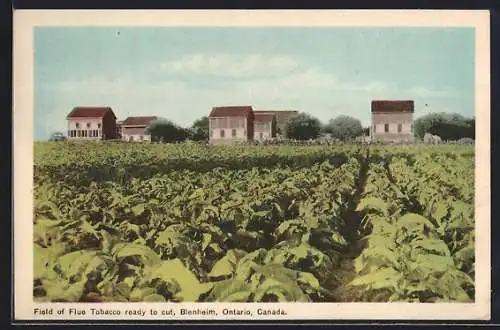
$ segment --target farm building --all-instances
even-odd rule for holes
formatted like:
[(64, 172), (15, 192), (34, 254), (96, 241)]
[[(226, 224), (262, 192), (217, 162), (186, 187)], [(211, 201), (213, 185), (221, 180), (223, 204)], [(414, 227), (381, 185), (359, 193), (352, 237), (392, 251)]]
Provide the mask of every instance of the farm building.
[(276, 117), (274, 114), (260, 113), (254, 113), (254, 140), (261, 141), (271, 139), (276, 137)]
[(213, 107), (209, 115), (209, 142), (212, 144), (222, 144), (240, 141), (242, 142), (252, 140), (254, 136), (254, 114), (251, 106), (224, 106), (220, 107)]
[(370, 137), (372, 141), (391, 142), (411, 142), (413, 139), (413, 124), (414, 102), (413, 100), (374, 100), (371, 104), (371, 120), (372, 124), (370, 130)]
[(276, 119), (276, 126), (277, 130), (276, 135), (279, 137), (286, 137), (285, 127), (288, 120), (299, 113), (298, 112), (297, 110), (258, 110), (253, 112), (255, 115), (260, 114), (274, 114)]
[(155, 116), (136, 116), (134, 117), (128, 117), (121, 122), (121, 139), (125, 141), (151, 141), (151, 136), (146, 132), (146, 128), (150, 125), (151, 122), (158, 118)]
[(70, 113), (67, 116), (68, 126), (67, 131), (68, 139), (73, 140), (103, 140), (114, 139), (116, 136), (116, 117), (113, 111), (110, 107), (86, 107), (80, 106), (72, 109)]

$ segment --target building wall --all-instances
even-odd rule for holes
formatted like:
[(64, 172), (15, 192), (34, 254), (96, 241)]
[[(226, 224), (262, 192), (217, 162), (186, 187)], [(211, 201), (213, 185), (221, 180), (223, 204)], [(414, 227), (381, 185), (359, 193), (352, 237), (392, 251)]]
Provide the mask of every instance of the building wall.
[(144, 141), (151, 141), (151, 135), (147, 134), (145, 130), (147, 128), (145, 127), (131, 127), (123, 126), (122, 129), (121, 139), (125, 141), (133, 141), (137, 142)]
[(276, 124), (276, 128), (280, 130), (281, 132), (280, 136), (284, 138), (286, 138), (286, 133), (285, 129), (287, 123), (290, 119), (298, 114), (298, 111), (290, 111), (284, 110), (282, 111), (279, 110), (275, 111), (264, 111), (259, 113), (265, 113), (274, 114), (275, 116)]
[[(209, 118), (209, 139), (210, 143), (217, 144), (228, 143), (240, 141), (247, 141), (249, 134), (247, 127), (248, 127), (248, 122), (247, 118), (243, 117), (228, 117), (224, 118)], [(235, 134), (233, 136), (233, 129)]]
[(68, 139), (75, 140), (81, 139), (82, 140), (100, 140), (102, 137), (104, 127), (103, 126), (103, 120), (100, 118), (69, 118), (68, 120), (67, 135)]
[[(409, 142), (413, 140), (413, 113), (372, 113), (372, 124), (370, 130), (370, 135), (372, 140), (381, 141), (394, 141)], [(388, 129), (386, 132), (386, 124)]]
[(113, 113), (109, 112), (104, 116), (103, 121), (103, 139), (113, 139), (117, 138), (117, 134), (116, 119), (112, 114)]
[(260, 141), (270, 139), (274, 137), (274, 135), (272, 131), (272, 123), (270, 122), (268, 123), (254, 123), (254, 140)]

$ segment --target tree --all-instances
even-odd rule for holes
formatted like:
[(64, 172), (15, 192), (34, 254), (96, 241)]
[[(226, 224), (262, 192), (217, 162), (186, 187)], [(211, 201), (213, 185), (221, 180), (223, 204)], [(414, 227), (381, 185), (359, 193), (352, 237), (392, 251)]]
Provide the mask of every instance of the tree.
[(363, 135), (363, 128), (359, 120), (349, 116), (341, 115), (329, 121), (325, 128), (324, 127), (325, 132), (330, 133), (333, 137), (343, 141), (350, 140)]
[(175, 124), (169, 120), (163, 119), (156, 119), (146, 128), (146, 132), (151, 135), (151, 140), (157, 142), (164, 142), (168, 143), (173, 142), (178, 142), (186, 140), (189, 136), (189, 131)]
[(414, 134), (419, 138), (423, 138), (427, 133), (441, 137), (444, 140), (458, 140), (462, 138), (470, 138), (474, 139), (475, 135), (475, 118), (467, 118), (459, 114), (435, 113), (431, 113), (415, 120), (414, 125)]
[(55, 132), (50, 136), (49, 141), (64, 141), (68, 139), (60, 132)]
[(320, 121), (316, 118), (308, 114), (304, 113), (299, 113), (293, 117), (288, 120), (285, 127), (286, 135), (287, 137), (292, 139), (303, 140), (314, 139), (318, 137), (321, 129), (321, 125)]
[(209, 119), (207, 116), (203, 116), (195, 121), (191, 127), (191, 130), (192, 134), (191, 138), (196, 141), (201, 141), (208, 140), (209, 138)]

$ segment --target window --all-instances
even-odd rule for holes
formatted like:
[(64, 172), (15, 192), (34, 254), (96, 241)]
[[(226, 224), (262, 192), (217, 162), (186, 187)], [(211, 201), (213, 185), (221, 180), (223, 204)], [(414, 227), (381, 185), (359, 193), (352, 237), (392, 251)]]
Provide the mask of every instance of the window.
[(386, 124), (384, 125), (385, 129), (385, 133), (388, 133), (389, 131), (389, 124)]
[(129, 139), (129, 141), (133, 141), (134, 140), (133, 136), (130, 136)]
[(89, 124), (88, 122), (86, 125), (87, 128), (90, 128), (91, 126), (90, 122)]
[(221, 128), (220, 134), (221, 138), (224, 138), (225, 136), (225, 131), (222, 129)]
[(80, 128), (80, 127), (79, 123), (76, 123), (75, 126), (76, 128)]
[(79, 130), (77, 130), (77, 137), (81, 137), (81, 131)]
[(398, 133), (401, 133), (402, 131), (402, 124), (398, 124)]
[(236, 137), (236, 129), (232, 129), (232, 137)]
[(98, 123), (98, 127), (100, 130), (101, 127), (101, 123)]

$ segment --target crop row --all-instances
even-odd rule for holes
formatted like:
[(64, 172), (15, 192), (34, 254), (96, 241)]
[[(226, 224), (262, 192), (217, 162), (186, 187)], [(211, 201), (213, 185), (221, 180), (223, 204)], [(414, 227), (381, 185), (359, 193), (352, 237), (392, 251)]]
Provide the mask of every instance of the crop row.
[[(359, 276), (350, 284), (364, 288), (364, 299), (371, 301), (412, 301), (425, 302), (454, 301), (467, 302), (474, 301), (474, 208), (471, 202), (470, 189), (473, 185), (473, 176), (455, 177), (456, 183), (449, 182), (449, 174), (457, 171), (452, 169), (458, 165), (451, 159), (440, 159), (437, 163), (429, 160), (427, 156), (422, 156), (410, 167), (406, 158), (393, 158), (389, 164), (375, 163), (370, 165), (368, 179), (363, 198), (357, 208), (362, 214), (364, 226), (369, 227), (369, 233), (364, 239), (366, 247), (356, 261), (356, 270)], [(461, 163), (463, 172), (473, 172), (473, 162)]]
[(108, 182), (77, 187), (63, 183), (57, 185), (45, 183), (36, 186), (35, 241), (36, 262), (34, 295), (37, 299), (56, 301), (166, 301), (332, 301), (331, 293), (343, 280), (340, 265), (348, 244), (343, 235), (345, 213), (359, 172), (359, 163), (355, 157), (336, 168), (327, 162), (297, 170), (288, 168), (237, 170), (216, 169), (209, 172), (177, 171), (144, 180), (133, 180), (127, 185)]
[(315, 164), (327, 161), (338, 166), (354, 155), (360, 154), (360, 147), (344, 146), (230, 146), (212, 146), (192, 144), (167, 145), (157, 144), (73, 143), (67, 143), (43, 143), (35, 144), (35, 165), (34, 170), (35, 180), (57, 180), (70, 181), (76, 184), (109, 181), (125, 183), (132, 178), (139, 178), (146, 179), (156, 174), (166, 173), (179, 170), (188, 170), (200, 172), (206, 172), (218, 168), (224, 168), (232, 170), (257, 168), (269, 168), (277, 166), (285, 166), (296, 169), (309, 167)]
[[(35, 145), (36, 168), (35, 187), (34, 241), (35, 261), (34, 295), (37, 300), (62, 301), (438, 301), (470, 301), (474, 299), (474, 274), (473, 149), (462, 146), (417, 149), (407, 146), (389, 148), (378, 146), (367, 150), (358, 146), (264, 147), (219, 147), (192, 145), (159, 145), (105, 144), (92, 146), (77, 160), (74, 151), (63, 152), (70, 144)], [(114, 171), (121, 171), (127, 174), (118, 178)]]
[[(70, 181), (74, 184), (87, 184), (93, 181), (99, 182), (110, 181), (125, 183), (134, 178), (146, 179), (154, 175), (179, 170), (187, 170), (205, 172), (221, 167), (231, 169), (271, 168), (277, 166), (285, 166), (297, 169), (304, 168), (327, 161), (334, 165), (342, 164), (352, 157), (358, 158), (366, 153), (366, 146), (338, 145), (291, 146), (287, 145), (253, 146), (216, 146), (193, 144), (177, 144), (169, 145), (161, 144), (101, 143), (62, 142), (50, 143), (34, 143), (34, 175), (36, 181), (45, 180)], [(403, 155), (407, 157), (424, 154), (434, 157), (452, 157), (464, 158), (463, 155), (473, 156), (473, 148), (465, 146), (440, 146), (433, 149), (423, 146), (371, 146), (374, 155)]]

